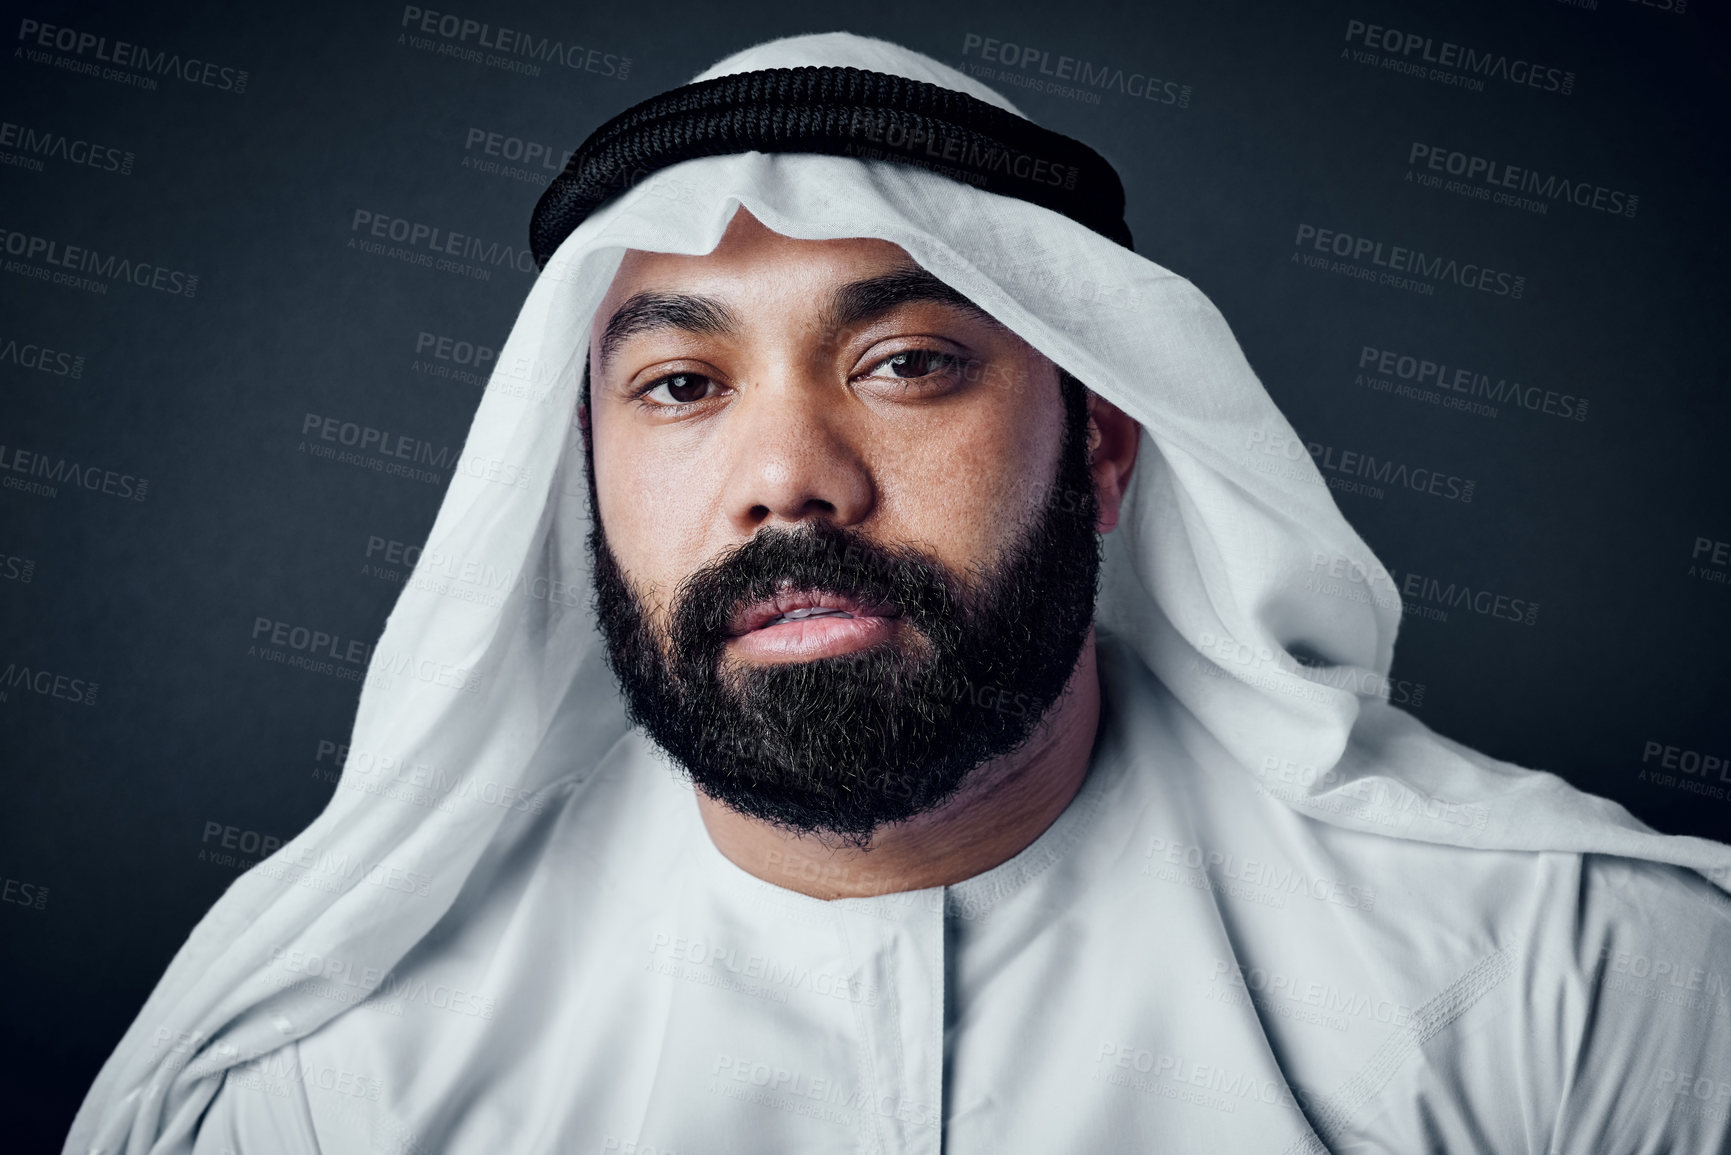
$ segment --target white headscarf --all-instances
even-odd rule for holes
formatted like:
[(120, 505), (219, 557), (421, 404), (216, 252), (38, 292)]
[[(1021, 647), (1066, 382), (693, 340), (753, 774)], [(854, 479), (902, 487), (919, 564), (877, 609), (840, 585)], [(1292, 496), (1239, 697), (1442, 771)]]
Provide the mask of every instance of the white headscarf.
[[(748, 153), (685, 162), (650, 177), (586, 220), (561, 246), (532, 289), (499, 359), (422, 557), (388, 621), (368, 671), (340, 788), (306, 831), (235, 883), (195, 929), (90, 1090), (67, 1142), (67, 1153), (184, 1151), (224, 1071), (313, 1032), (346, 1008), (314, 993), (279, 958), (344, 958), (351, 974), (389, 972), (467, 888), (484, 888), (523, 824), (588, 773), (628, 727), (589, 607), (586, 488), (574, 413), (592, 318), (626, 250), (709, 253), (741, 205), (772, 230), (801, 239), (869, 237), (891, 241), (1142, 425), (1142, 442), (1119, 529), (1108, 538), (1097, 620), (1148, 665), (1238, 763), (1286, 803), (1325, 822), (1407, 840), (1507, 850), (1595, 852), (1674, 863), (1731, 884), (1731, 846), (1655, 834), (1614, 803), (1579, 792), (1556, 777), (1496, 761), (1441, 738), (1386, 699), (1400, 603), (1386, 572), (1340, 513), (1307, 451), (1249, 367), (1221, 314), (1185, 279), (1053, 212), (909, 166), (828, 156)], [(940, 84), (1016, 113), (1010, 102), (955, 70), (887, 42), (836, 33), (774, 41), (735, 55), (696, 78), (803, 64), (850, 66)], [(1393, 834), (1383, 811), (1395, 799), (1404, 823)]]

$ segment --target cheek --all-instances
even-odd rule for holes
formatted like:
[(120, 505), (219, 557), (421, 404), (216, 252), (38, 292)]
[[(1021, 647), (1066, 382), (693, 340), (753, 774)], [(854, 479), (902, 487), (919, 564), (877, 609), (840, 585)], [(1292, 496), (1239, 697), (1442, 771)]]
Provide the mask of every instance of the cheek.
[(1018, 537), (1027, 519), (1038, 510), (1054, 472), (1062, 433), (1062, 406), (1054, 394), (1049, 408), (1026, 391), (994, 393), (912, 431), (880, 459), (878, 480), (887, 535), (921, 544), (954, 569), (964, 573), (970, 564), (997, 556)]
[(705, 475), (701, 457), (684, 460), (651, 443), (625, 422), (610, 421), (600, 412), (593, 411), (593, 458), (599, 515), (611, 550), (633, 585), (652, 606), (658, 606), (684, 576), (702, 564), (697, 549), (708, 537), (709, 524), (715, 515), (715, 481)]

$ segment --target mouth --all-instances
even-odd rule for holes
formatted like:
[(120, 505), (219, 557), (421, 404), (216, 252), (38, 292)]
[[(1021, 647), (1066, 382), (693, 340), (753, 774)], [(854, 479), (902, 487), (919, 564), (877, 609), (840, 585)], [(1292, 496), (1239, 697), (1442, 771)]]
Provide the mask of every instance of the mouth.
[(794, 623), (826, 619), (847, 619), (864, 618), (887, 619), (900, 617), (899, 611), (891, 606), (867, 602), (844, 595), (821, 591), (784, 589), (771, 598), (750, 604), (736, 614), (730, 626), (729, 636), (737, 637)]

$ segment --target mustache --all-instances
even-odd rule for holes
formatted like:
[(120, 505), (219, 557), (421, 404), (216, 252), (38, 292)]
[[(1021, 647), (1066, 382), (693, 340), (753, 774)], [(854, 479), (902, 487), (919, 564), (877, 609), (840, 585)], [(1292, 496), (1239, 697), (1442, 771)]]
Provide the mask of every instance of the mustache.
[(773, 596), (784, 588), (829, 593), (895, 608), (920, 631), (944, 630), (966, 606), (966, 593), (943, 564), (913, 546), (878, 543), (855, 530), (817, 519), (793, 530), (766, 527), (685, 578), (675, 591), (669, 632), (677, 652), (707, 654), (720, 651), (737, 610)]

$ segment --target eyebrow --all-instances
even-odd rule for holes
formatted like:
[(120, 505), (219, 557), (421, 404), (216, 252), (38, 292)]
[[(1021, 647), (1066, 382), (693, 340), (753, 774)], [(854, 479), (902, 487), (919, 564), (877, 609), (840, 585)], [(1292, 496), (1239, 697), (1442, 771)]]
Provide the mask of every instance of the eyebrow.
[[(936, 303), (954, 307), (994, 326), (1002, 324), (962, 294), (917, 265), (910, 265), (844, 285), (833, 291), (820, 319), (825, 332), (834, 334), (861, 327), (902, 306), (919, 303)], [(742, 325), (724, 303), (712, 297), (647, 289), (628, 298), (610, 317), (599, 342), (600, 361), (604, 368), (616, 350), (631, 337), (656, 330), (671, 329), (708, 336), (728, 336), (737, 333)]]
[(661, 329), (675, 329), (709, 336), (727, 336), (739, 331), (739, 322), (723, 303), (715, 299), (697, 295), (647, 290), (630, 296), (611, 316), (599, 342), (600, 361), (604, 368), (620, 345), (632, 336)]
[(837, 334), (865, 325), (902, 306), (918, 303), (936, 303), (956, 308), (994, 326), (1001, 326), (997, 320), (961, 293), (917, 265), (908, 265), (887, 273), (841, 286), (832, 295), (823, 315), (824, 331)]

